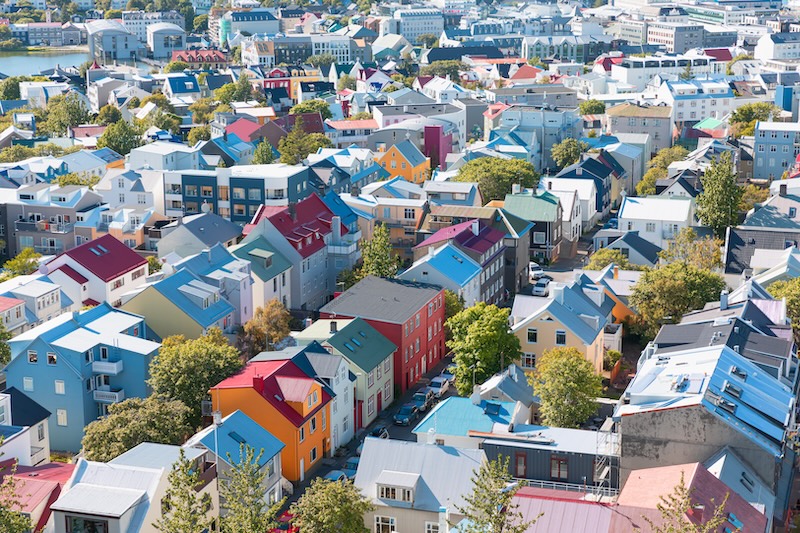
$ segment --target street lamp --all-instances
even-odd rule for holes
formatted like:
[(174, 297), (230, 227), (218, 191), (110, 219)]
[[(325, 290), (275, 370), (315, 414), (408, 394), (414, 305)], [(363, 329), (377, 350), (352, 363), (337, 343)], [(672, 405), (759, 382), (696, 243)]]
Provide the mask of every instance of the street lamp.
[(472, 365), (469, 368), (473, 370), (473, 378), (472, 382), (473, 390), (476, 384), (476, 372), (479, 367), (480, 367), (480, 364), (481, 363), (477, 362)]

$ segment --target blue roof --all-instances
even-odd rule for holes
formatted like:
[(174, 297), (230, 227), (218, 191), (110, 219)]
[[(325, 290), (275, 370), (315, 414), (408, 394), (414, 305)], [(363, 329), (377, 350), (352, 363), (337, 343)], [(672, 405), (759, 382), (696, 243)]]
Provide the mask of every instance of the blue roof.
[(419, 149), (409, 140), (407, 139), (395, 145), (395, 147), (413, 168), (425, 162), (425, 157)]
[(235, 311), (234, 307), (225, 299), (221, 298), (204, 308), (185, 294), (179, 289), (193, 282), (204, 283), (187, 269), (184, 268), (170, 276), (153, 284), (152, 288), (160, 293), (193, 320), (204, 328), (213, 326), (217, 322)]
[(0, 436), (4, 439), (9, 439), (15, 435), (23, 431), (25, 428), (20, 426), (8, 425), (0, 425)]
[(200, 90), (196, 78), (192, 75), (183, 74), (181, 75), (171, 75), (167, 79), (172, 94), (182, 94), (199, 92)]
[(271, 459), (280, 453), (286, 445), (254, 421), (240, 410), (236, 410), (222, 420), (222, 424), (217, 428), (216, 436), (212, 426), (203, 431), (207, 433), (201, 437), (200, 442), (207, 448), (229, 463), (238, 463), (240, 455), (240, 445), (245, 444), (253, 448), (257, 455), (263, 450), (259, 459), (259, 466), (263, 466)]
[(481, 266), (449, 242), (434, 251), (433, 257), (426, 255), (413, 264), (401, 277), (407, 280), (412, 277), (419, 281), (428, 281), (421, 276), (421, 271), (431, 267), (436, 270), (462, 288), (481, 273)]
[(357, 222), (358, 217), (354, 211), (343, 201), (339, 195), (332, 191), (329, 191), (322, 199), (325, 204), (335, 215), (340, 217), (343, 224), (348, 227), (352, 224)]
[[(495, 423), (507, 425), (511, 422), (514, 409), (516, 404), (512, 402), (501, 402), (481, 400), (480, 404), (473, 404), (471, 398), (456, 397), (454, 396), (446, 399), (434, 407), (424, 419), (414, 428), (413, 433), (427, 433), (430, 429), (434, 429), (435, 433), (440, 435), (467, 436), (470, 431), (491, 432)], [(497, 414), (489, 414), (492, 410), (495, 405)]]

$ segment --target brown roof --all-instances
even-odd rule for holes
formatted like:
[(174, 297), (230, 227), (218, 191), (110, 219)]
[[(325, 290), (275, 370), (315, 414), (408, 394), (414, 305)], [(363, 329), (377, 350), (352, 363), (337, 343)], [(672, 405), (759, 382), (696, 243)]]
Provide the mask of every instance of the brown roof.
[(670, 118), (672, 113), (672, 106), (645, 106), (629, 103), (623, 103), (606, 110), (606, 114), (610, 116), (621, 117), (637, 117)]

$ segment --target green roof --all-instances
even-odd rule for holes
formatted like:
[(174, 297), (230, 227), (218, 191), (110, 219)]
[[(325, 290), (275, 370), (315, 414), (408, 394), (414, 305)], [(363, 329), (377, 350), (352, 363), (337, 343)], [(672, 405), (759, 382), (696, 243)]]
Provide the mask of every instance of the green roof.
[(363, 370), (369, 372), (379, 365), (397, 349), (395, 345), (363, 319), (357, 318), (329, 338), (328, 342), (341, 353), (344, 357)]
[(694, 129), (700, 130), (705, 129), (720, 129), (728, 125), (720, 120), (713, 117), (708, 117), (695, 125)]
[(510, 194), (506, 195), (504, 203), (504, 209), (513, 214), (526, 220), (533, 221), (550, 221), (561, 220), (558, 210), (559, 206), (559, 201), (558, 197), (546, 191), (542, 191), (526, 190), (524, 192), (516, 194)]
[(241, 259), (251, 261), (251, 270), (254, 275), (264, 282), (272, 279), (292, 266), (289, 260), (282, 254), (262, 236), (258, 238), (229, 250), (232, 254)]

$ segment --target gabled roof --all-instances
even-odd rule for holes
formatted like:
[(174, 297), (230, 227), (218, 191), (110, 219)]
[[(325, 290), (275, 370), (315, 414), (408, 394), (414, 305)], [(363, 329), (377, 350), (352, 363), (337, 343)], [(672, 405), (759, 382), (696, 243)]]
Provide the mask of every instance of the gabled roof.
[(432, 429), (437, 435), (443, 435), (467, 437), (471, 431), (491, 434), (496, 424), (507, 427), (512, 421), (515, 407), (515, 402), (482, 400), (478, 403), (474, 403), (471, 397), (459, 397), (453, 396), (442, 401), (435, 406), (412, 431), (415, 435), (426, 434)]
[(242, 232), (242, 227), (220, 216), (213, 212), (212, 211), (182, 217), (179, 221), (174, 221), (164, 227), (169, 228), (173, 228), (182, 227), (193, 235), (206, 246), (213, 246), (220, 243), (225, 243), (241, 236)]
[[(157, 291), (203, 328), (211, 327), (225, 317), (234, 313), (235, 309), (228, 301), (223, 298), (219, 297), (219, 289), (203, 282), (188, 269), (182, 269), (177, 272), (151, 285), (150, 289)], [(204, 306), (203, 301), (207, 301), (208, 305)]]
[(240, 139), (246, 142), (251, 142), (255, 139), (260, 137), (259, 132), (263, 126), (254, 121), (243, 118), (240, 118), (226, 127), (226, 133), (235, 135)]
[[(417, 249), (423, 249), (433, 245), (447, 241), (451, 241), (455, 243), (460, 247), (474, 252), (479, 254), (483, 254), (489, 250), (496, 244), (503, 241), (504, 233), (488, 226), (480, 219), (465, 222), (441, 229), (416, 246)], [(477, 222), (477, 229), (473, 226)]]
[(618, 249), (622, 245), (637, 252), (641, 255), (648, 261), (653, 264), (657, 263), (659, 259), (658, 255), (662, 250), (660, 247), (647, 240), (640, 237), (637, 231), (628, 231), (618, 239), (608, 245)]
[(397, 350), (396, 346), (367, 322), (360, 318), (355, 318), (334, 334), (326, 342), (337, 349), (344, 357), (363, 370), (369, 372), (379, 365), (388, 357)]
[(415, 144), (410, 141), (407, 139), (393, 146), (406, 160), (413, 168), (426, 162), (426, 158)]
[(11, 396), (11, 420), (17, 425), (31, 427), (48, 418), (52, 414), (50, 412), (28, 396), (14, 387), (10, 387), (3, 392)]
[(241, 259), (250, 261), (252, 274), (259, 278), (262, 282), (266, 282), (292, 267), (291, 262), (272, 245), (267, 239), (262, 236), (256, 238), (229, 249), (230, 252)]
[(504, 209), (526, 220), (533, 221), (560, 221), (560, 216), (558, 212), (560, 202), (557, 196), (545, 190), (535, 190), (531, 189), (517, 194), (507, 194), (504, 203)]
[(644, 197), (633, 197), (625, 196), (618, 212), (618, 219), (656, 220), (680, 222), (691, 221), (691, 216), (693, 203), (690, 198), (680, 197), (662, 197), (658, 196)]
[(108, 282), (136, 268), (146, 265), (146, 260), (111, 234), (107, 234), (62, 253), (48, 263), (59, 262), (62, 256), (67, 256), (104, 281)]
[(270, 460), (279, 454), (286, 445), (240, 410), (236, 410), (229, 415), (222, 419), (222, 423), (215, 429), (214, 425), (209, 426), (190, 438), (184, 446), (196, 446), (201, 445), (216, 454), (230, 465), (238, 464), (240, 460), (240, 446), (244, 444), (253, 448), (257, 457), (259, 457), (259, 466), (263, 466)]
[(426, 282), (426, 270), (431, 269), (439, 272), (442, 276), (451, 280), (459, 287), (465, 287), (482, 272), (481, 266), (451, 243), (447, 243), (430, 252), (416, 261), (398, 277), (410, 281), (421, 280)]

